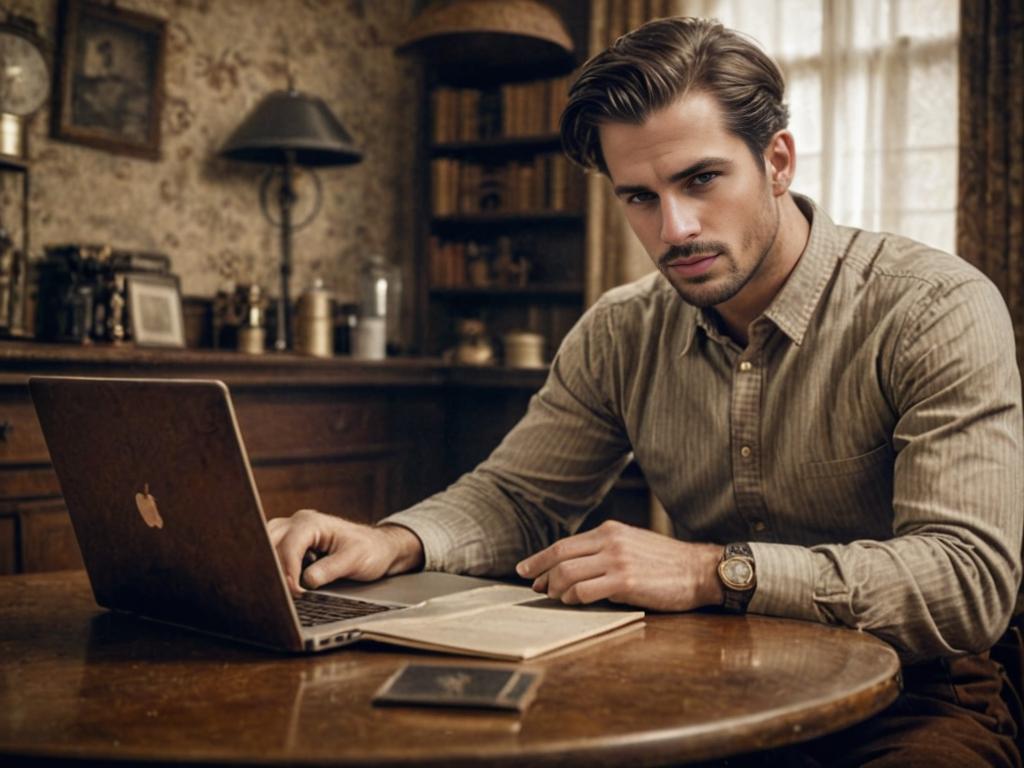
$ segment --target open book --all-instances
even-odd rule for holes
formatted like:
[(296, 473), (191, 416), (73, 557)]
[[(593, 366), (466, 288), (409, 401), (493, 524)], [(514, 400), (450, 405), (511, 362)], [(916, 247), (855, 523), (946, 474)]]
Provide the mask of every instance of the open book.
[(401, 611), (399, 615), (378, 614), (367, 617), (359, 625), (363, 638), (422, 649), (508, 660), (528, 659), (601, 634), (642, 619), (644, 612), (592, 606), (567, 606), (537, 594), (527, 587), (495, 585), (439, 597)]

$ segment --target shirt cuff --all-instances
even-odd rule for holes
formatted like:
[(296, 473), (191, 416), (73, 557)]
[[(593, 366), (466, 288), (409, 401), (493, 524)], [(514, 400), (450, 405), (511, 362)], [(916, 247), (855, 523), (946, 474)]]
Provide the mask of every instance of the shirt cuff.
[(828, 559), (824, 556), (801, 546), (752, 542), (748, 542), (754, 557), (757, 583), (755, 592), (748, 607), (748, 612), (819, 622), (825, 620), (815, 601), (815, 584), (822, 565), (818, 558)]
[(427, 516), (408, 511), (402, 511), (388, 516), (377, 522), (376, 526), (387, 525), (396, 525), (406, 528), (419, 538), (422, 544), (424, 557), (423, 571), (444, 570), (443, 554), (452, 551), (455, 543), (449, 533), (450, 529)]

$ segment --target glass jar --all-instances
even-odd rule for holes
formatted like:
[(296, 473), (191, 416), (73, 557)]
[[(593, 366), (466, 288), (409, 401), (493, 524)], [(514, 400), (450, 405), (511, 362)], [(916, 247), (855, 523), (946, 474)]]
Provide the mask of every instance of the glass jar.
[(387, 334), (387, 322), (389, 306), (388, 298), (391, 281), (391, 270), (385, 259), (380, 254), (373, 254), (366, 258), (360, 268), (358, 283), (358, 319), (353, 346), (353, 357), (360, 359), (379, 360), (386, 358)]

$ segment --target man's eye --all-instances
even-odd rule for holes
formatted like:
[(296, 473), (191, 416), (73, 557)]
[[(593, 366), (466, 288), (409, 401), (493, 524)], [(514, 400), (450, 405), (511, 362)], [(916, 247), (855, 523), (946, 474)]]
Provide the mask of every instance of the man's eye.
[(716, 178), (719, 174), (716, 172), (705, 172), (692, 177), (692, 183), (697, 186), (706, 186)]
[(629, 195), (626, 199), (626, 203), (633, 205), (640, 205), (648, 203), (657, 198), (653, 193), (647, 192), (640, 192)]

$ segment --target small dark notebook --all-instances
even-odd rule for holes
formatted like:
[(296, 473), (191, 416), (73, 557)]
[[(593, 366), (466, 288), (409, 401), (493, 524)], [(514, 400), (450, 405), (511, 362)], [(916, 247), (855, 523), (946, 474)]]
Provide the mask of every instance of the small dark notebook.
[(406, 704), (433, 706), (496, 709), (523, 711), (529, 704), (536, 692), (541, 676), (538, 672), (505, 665), (468, 665), (407, 663), (388, 679), (375, 695), (372, 702), (383, 705)]

